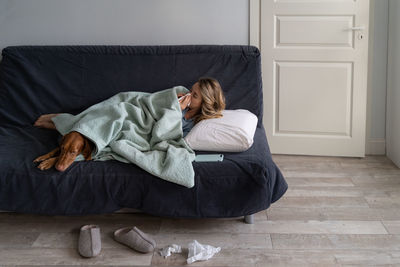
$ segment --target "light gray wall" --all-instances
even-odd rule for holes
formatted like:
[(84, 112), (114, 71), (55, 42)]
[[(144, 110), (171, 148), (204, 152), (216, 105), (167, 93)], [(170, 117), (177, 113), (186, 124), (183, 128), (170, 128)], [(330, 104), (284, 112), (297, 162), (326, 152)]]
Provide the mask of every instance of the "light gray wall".
[(396, 165), (400, 167), (400, 51), (400, 16), (399, 18), (400, 10), (400, 1), (396, 0), (389, 0), (389, 43), (388, 52), (389, 56), (388, 65), (388, 86), (387, 109), (387, 155)]
[(10, 45), (98, 45), (145, 45), (200, 44), (238, 44), (247, 45), (249, 41), (249, 0), (243, 0), (0, 0), (0, 49)]
[(373, 18), (373, 41), (371, 54), (372, 54), (370, 73), (371, 88), (369, 97), (371, 98), (371, 121), (370, 138), (375, 139), (384, 139), (385, 137), (386, 96), (387, 78), (387, 62), (388, 28), (388, 0), (375, 0), (373, 4), (373, 9), (371, 10)]

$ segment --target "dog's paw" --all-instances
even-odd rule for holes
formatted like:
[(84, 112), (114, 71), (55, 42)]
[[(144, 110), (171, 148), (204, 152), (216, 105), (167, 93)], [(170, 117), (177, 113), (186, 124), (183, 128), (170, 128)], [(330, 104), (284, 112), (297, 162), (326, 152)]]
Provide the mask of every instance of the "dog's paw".
[(55, 165), (58, 159), (58, 157), (54, 157), (46, 159), (39, 164), (37, 168), (39, 168), (41, 170), (45, 170), (49, 169)]
[(36, 158), (33, 162), (35, 163), (44, 161), (45, 160), (46, 160), (59, 155), (60, 149), (58, 146), (57, 148), (56, 148), (48, 153), (46, 153), (46, 154)]
[(49, 155), (48, 154), (44, 154), (46, 155), (43, 155), (39, 157), (36, 158), (36, 160), (35, 158), (33, 162), (35, 163), (44, 161), (45, 160), (49, 159)]

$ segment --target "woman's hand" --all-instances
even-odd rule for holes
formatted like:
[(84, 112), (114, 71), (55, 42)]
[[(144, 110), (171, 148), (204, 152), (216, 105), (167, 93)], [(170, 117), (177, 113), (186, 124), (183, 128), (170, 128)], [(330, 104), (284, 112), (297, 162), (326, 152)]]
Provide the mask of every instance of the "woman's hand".
[(178, 94), (178, 98), (182, 96), (183, 96), (179, 101), (181, 109), (182, 110), (183, 110), (189, 106), (191, 101), (191, 96), (190, 94), (185, 96), (185, 94)]

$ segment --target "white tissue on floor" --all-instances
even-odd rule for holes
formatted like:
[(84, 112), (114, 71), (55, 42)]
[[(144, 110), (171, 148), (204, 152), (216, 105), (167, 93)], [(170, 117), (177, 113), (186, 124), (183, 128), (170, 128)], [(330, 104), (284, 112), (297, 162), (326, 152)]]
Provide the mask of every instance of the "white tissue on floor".
[(162, 250), (159, 251), (160, 255), (164, 257), (165, 258), (169, 257), (171, 254), (172, 253), (182, 253), (181, 246), (174, 244), (164, 247)]
[(221, 249), (220, 247), (215, 247), (208, 245), (204, 245), (200, 244), (197, 240), (194, 240), (194, 241), (188, 244), (188, 249), (189, 251), (188, 256), (187, 263), (190, 264), (196, 261), (202, 261), (207, 260), (214, 256), (214, 254), (218, 253)]

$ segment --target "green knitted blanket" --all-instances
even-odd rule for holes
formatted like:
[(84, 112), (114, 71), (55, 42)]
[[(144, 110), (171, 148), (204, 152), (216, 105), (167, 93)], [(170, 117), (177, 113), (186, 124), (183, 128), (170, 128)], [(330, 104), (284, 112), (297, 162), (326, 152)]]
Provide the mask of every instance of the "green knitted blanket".
[[(163, 179), (189, 188), (194, 186), (194, 173), (192, 162), (195, 157), (193, 150), (187, 145), (183, 138), (182, 127), (182, 114), (176, 93), (188, 93), (186, 87), (179, 86), (154, 93), (134, 92), (126, 92), (120, 93), (104, 101), (94, 105), (77, 115), (65, 114), (60, 114), (52, 119), (62, 136), (72, 131), (77, 131), (93, 141), (96, 147), (92, 155), (94, 160), (106, 160), (113, 159), (127, 163), (133, 163), (152, 174)], [(77, 159), (82, 160), (83, 156)]]

